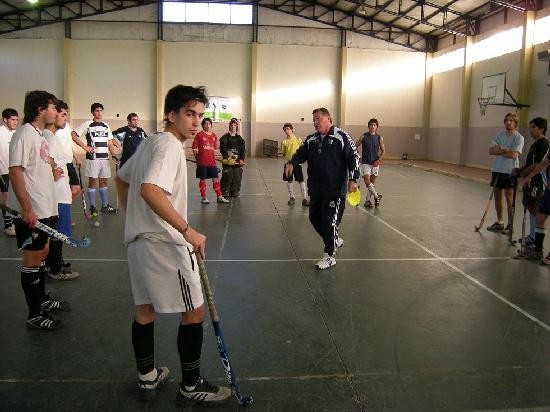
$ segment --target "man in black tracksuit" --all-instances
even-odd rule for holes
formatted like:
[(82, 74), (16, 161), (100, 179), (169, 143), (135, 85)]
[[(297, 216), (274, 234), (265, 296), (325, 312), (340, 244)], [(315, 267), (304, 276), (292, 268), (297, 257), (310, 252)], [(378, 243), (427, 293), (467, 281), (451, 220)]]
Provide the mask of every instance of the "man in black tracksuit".
[(134, 154), (140, 144), (147, 136), (144, 130), (139, 125), (139, 116), (135, 113), (130, 113), (127, 117), (128, 125), (120, 128), (112, 132), (113, 136), (119, 140), (122, 145), (122, 150), (119, 167), (122, 167), (127, 160)]
[(322, 238), (325, 246), (323, 256), (316, 264), (316, 269), (328, 269), (336, 264), (334, 256), (337, 249), (343, 245), (343, 240), (338, 234), (338, 227), (341, 221), (344, 210), (346, 192), (353, 192), (357, 190), (357, 180), (360, 176), (359, 169), (359, 157), (353, 139), (344, 131), (332, 125), (332, 121), (329, 111), (325, 108), (318, 108), (313, 111), (313, 120), (316, 133), (307, 137), (304, 143), (286, 165), (285, 172), (287, 176), (291, 175), (294, 167), (307, 160), (308, 190), (310, 197), (309, 218), (314, 228)]

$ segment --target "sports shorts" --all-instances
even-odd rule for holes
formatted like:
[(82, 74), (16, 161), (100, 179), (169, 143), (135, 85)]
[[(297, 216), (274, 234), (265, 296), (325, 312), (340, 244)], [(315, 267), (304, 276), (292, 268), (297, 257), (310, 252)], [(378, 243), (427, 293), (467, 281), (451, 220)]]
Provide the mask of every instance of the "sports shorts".
[(152, 304), (157, 313), (177, 313), (188, 312), (198, 308), (204, 303), (196, 258), (188, 247), (164, 242), (152, 239), (139, 238), (127, 245), (128, 262), (132, 292), (135, 305)]
[(1, 177), (0, 182), (0, 192), (4, 193), (8, 192), (9, 184), (9, 174), (4, 174), (0, 176)]
[(99, 159), (91, 160), (87, 159), (85, 167), (85, 176), (95, 178), (110, 178), (111, 174), (110, 163), (108, 159)]
[(539, 205), (538, 212), (543, 214), (546, 215), (550, 215), (550, 192), (547, 187), (545, 190)]
[(201, 179), (203, 179), (218, 178), (219, 169), (215, 166), (205, 166), (197, 165), (196, 172), (196, 178)]
[(73, 164), (74, 163), (66, 163), (68, 174), (69, 179), (69, 183), (71, 186), (75, 186), (80, 185), (80, 182), (78, 177), (77, 172)]
[(304, 181), (303, 172), (301, 165), (298, 165), (293, 167), (293, 172), (291, 176), (287, 178), (283, 168), (283, 181), (293, 182), (293, 179), (300, 183)]
[(378, 176), (379, 172), (380, 166), (374, 166), (370, 164), (365, 164), (361, 163), (360, 168), (361, 176), (369, 175), (374, 176)]
[[(22, 219), (18, 218), (13, 218), (16, 234), (17, 247), (24, 250), (38, 251), (43, 250), (47, 243), (49, 238), (49, 235), (35, 228), (31, 228), (24, 223)], [(39, 219), (39, 221), (51, 227), (55, 228), (58, 220), (57, 216), (53, 216), (45, 219)]]
[(491, 188), (493, 186), (497, 188), (506, 189), (513, 188), (514, 186), (514, 179), (509, 175), (511, 174), (496, 172), (492, 172), (492, 175), (490, 184)]

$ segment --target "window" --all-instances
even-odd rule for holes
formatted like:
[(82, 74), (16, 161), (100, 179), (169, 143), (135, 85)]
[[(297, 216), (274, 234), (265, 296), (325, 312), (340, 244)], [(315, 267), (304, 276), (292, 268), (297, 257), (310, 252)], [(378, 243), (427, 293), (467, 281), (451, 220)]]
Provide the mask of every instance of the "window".
[(534, 36), (534, 45), (544, 43), (550, 40), (550, 16), (546, 16), (546, 17), (539, 19), (535, 21)]
[(460, 67), (464, 67), (464, 55), (465, 49), (461, 48), (456, 50), (439, 56), (432, 59), (428, 68), (428, 72), (434, 73), (438, 73), (448, 71)]
[(474, 44), (472, 52), (472, 62), (474, 63), (496, 57), (522, 49), (523, 33), (523, 27), (521, 26), (509, 30), (498, 33)]
[(163, 2), (163, 22), (198, 22), (228, 24), (252, 24), (252, 18), (253, 6), (245, 4), (209, 3), (203, 3), (167, 2)]

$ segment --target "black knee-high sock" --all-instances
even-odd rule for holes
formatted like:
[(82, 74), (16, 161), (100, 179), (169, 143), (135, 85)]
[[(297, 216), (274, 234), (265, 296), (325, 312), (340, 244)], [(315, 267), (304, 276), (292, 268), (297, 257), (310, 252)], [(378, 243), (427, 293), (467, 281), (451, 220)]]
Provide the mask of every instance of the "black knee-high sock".
[(535, 245), (534, 247), (535, 251), (542, 252), (545, 235), (545, 231), (546, 232), (544, 228), (538, 228), (538, 226), (535, 230)]
[(46, 299), (46, 293), (45, 272), (45, 266), (44, 262), (42, 262), (39, 268), (40, 291), (41, 295), (41, 302), (45, 301)]
[(178, 333), (177, 344), (178, 350), (180, 357), (182, 376), (182, 381), (185, 386), (195, 386), (200, 376), (200, 362), (203, 338), (203, 328), (202, 323), (194, 323), (196, 324), (180, 325)]
[(50, 240), (49, 250), (48, 254), (46, 258), (46, 265), (50, 268), (50, 272), (55, 275), (59, 274), (62, 268), (62, 242), (58, 240), (54, 240)]
[(21, 283), (29, 310), (28, 319), (39, 316), (41, 311), (41, 307), (42, 299), (40, 278), (39, 269), (38, 267), (29, 267), (23, 266), (21, 270)]
[(150, 372), (154, 369), (154, 322), (143, 325), (140, 324), (134, 320), (132, 327), (132, 342), (138, 371), (142, 376)]

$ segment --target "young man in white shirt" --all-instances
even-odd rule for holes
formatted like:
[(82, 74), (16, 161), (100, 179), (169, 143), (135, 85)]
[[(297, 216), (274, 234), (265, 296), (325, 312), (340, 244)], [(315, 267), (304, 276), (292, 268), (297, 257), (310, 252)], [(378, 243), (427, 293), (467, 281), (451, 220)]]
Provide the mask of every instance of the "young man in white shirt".
[(14, 228), (12, 217), (4, 208), (6, 204), (9, 184), (9, 145), (12, 137), (17, 127), (19, 119), (17, 111), (11, 108), (7, 108), (2, 111), (2, 117), (3, 123), (0, 127), (0, 205), (2, 208), (4, 223), (4, 231), (7, 236), (15, 236), (15, 226)]
[[(109, 157), (109, 153), (117, 148), (120, 152), (121, 148), (120, 143), (114, 139), (110, 128), (108, 124), (102, 121), (104, 106), (100, 103), (94, 103), (90, 106), (93, 119), (83, 123), (72, 132), (72, 137), (74, 142), (86, 151), (86, 155), (85, 176), (89, 178), (88, 191), (88, 196), (90, 207), (90, 214), (97, 217), (97, 210), (95, 206), (96, 190), (99, 180), (99, 189), (102, 205), (101, 209), (102, 213), (111, 214), (116, 212), (115, 208), (108, 204), (108, 180), (111, 176)], [(86, 143), (82, 142), (79, 138), (86, 138)]]
[[(48, 143), (50, 155), (63, 171), (62, 176), (56, 180), (54, 184), (58, 210), (58, 218), (56, 229), (67, 236), (72, 238), (72, 232), (70, 210), (73, 198), (69, 181), (69, 173), (67, 168), (67, 164), (72, 164), (72, 141), (70, 141), (71, 145), (68, 151), (65, 146), (67, 142), (63, 139), (67, 138), (61, 134), (57, 134), (65, 128), (67, 123), (68, 107), (66, 103), (60, 100), (56, 104), (57, 115), (53, 124), (47, 125), (43, 133), (45, 138)], [(57, 239), (50, 239), (49, 252), (46, 261), (46, 266), (49, 268), (48, 275), (51, 279), (61, 281), (77, 279), (80, 273), (71, 271), (70, 263), (65, 263), (63, 259), (62, 250), (63, 242)]]
[(207, 100), (204, 89), (178, 85), (168, 91), (164, 106), (165, 132), (152, 135), (142, 142), (136, 152), (119, 171), (116, 180), (120, 200), (126, 211), (124, 240), (127, 247), (128, 261), (132, 291), (136, 308), (132, 329), (132, 340), (138, 373), (138, 388), (142, 399), (151, 399), (155, 394), (156, 388), (168, 378), (169, 370), (165, 367), (155, 368), (154, 353), (154, 323), (157, 313), (181, 313), (177, 341), (183, 377), (175, 400), (182, 405), (191, 405), (197, 403), (212, 405), (224, 402), (231, 394), (230, 388), (210, 384), (200, 376), (200, 366), (205, 308), (195, 254), (199, 254), (204, 258), (206, 237), (189, 226), (187, 215), (188, 196), (185, 145), (187, 140), (192, 141), (199, 129)]
[(10, 185), (8, 195), (8, 206), (20, 213), (21, 217), (14, 220), (18, 247), (23, 249), (23, 259), (21, 273), (21, 283), (29, 310), (27, 321), (27, 327), (45, 330), (53, 330), (61, 327), (61, 322), (49, 316), (48, 312), (65, 310), (69, 308), (69, 304), (51, 297), (45, 293), (45, 274), (42, 262), (48, 254), (49, 238), (47, 234), (35, 228), (37, 220), (50, 226), (55, 225), (57, 218), (57, 203), (54, 190), (54, 179), (59, 179), (63, 171), (52, 161), (47, 142), (43, 136), (43, 130), (55, 120), (57, 112), (55, 106), (57, 100), (55, 96), (45, 91), (31, 91), (25, 96), (23, 125), (15, 131), (10, 144), (9, 169)]

